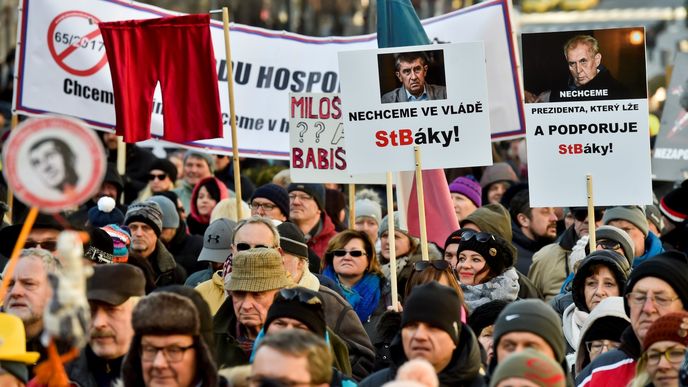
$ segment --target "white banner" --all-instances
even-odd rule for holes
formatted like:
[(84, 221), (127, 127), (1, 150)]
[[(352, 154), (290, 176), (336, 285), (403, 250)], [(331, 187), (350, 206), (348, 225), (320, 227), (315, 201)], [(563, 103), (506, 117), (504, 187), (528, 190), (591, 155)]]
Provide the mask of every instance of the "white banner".
[[(17, 112), (32, 115), (51, 113), (62, 114), (80, 118), (96, 129), (111, 130), (115, 124), (114, 102), (110, 73), (97, 23), (103, 21), (142, 19), (174, 15), (169, 11), (135, 2), (115, 0), (24, 1), (18, 37), (19, 57), (17, 61), (14, 106)], [(342, 50), (357, 50), (376, 47), (375, 35), (317, 38), (232, 24), (231, 34), (239, 147), (241, 156), (288, 159), (289, 155), (289, 92), (329, 93), (338, 91), (337, 53)], [(484, 2), (476, 6), (424, 21), (424, 26), (430, 38), (437, 42), (470, 41), (484, 40), (488, 71), (488, 86), (491, 99), (492, 134), (495, 138), (522, 134), (519, 86), (515, 71), (514, 51), (508, 28), (508, 13), (505, 0)], [(218, 153), (230, 153), (232, 149), (228, 119), (227, 72), (221, 23), (212, 21), (211, 29), (218, 74), (220, 97), (226, 138), (180, 145)], [(156, 137), (162, 134), (162, 101), (158, 89), (154, 98), (151, 131)], [(186, 52), (180, 48), (180, 56)]]
[[(591, 175), (593, 186), (592, 198), (595, 206), (634, 205), (652, 204), (652, 196), (648, 112), (646, 93), (644, 36), (642, 28), (586, 31), (574, 31), (540, 34), (526, 34), (522, 36), (524, 51), (524, 82), (532, 97), (531, 103), (526, 104), (528, 175), (531, 207), (546, 207), (587, 206), (586, 175)], [(545, 67), (553, 71), (544, 73)]]
[(381, 174), (369, 174), (351, 175), (347, 170), (347, 156), (344, 146), (345, 133), (342, 118), (340, 94), (310, 93), (291, 93), (290, 98), (290, 129), (290, 148), (291, 152), (290, 165), (290, 176), (292, 181), (298, 183), (328, 183), (385, 184), (385, 176)]
[[(421, 152), (423, 169), (491, 165), (490, 125), (484, 53), (482, 43), (474, 42), (341, 52), (339, 56), (342, 91), (343, 118), (347, 134), (345, 138), (349, 169), (353, 173), (396, 171), (409, 171), (415, 168), (414, 147), (418, 146)], [(409, 101), (413, 93), (419, 93), (421, 100)], [(398, 78), (396, 82), (387, 82), (386, 78)]]

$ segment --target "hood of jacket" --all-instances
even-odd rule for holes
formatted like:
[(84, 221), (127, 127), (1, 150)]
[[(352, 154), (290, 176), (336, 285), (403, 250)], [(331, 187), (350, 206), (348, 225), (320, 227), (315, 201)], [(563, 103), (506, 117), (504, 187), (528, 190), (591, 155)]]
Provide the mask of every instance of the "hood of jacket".
[(626, 314), (624, 308), (624, 302), (622, 297), (607, 297), (600, 302), (591, 312), (581, 328), (575, 366), (575, 372), (577, 374), (590, 363), (590, 360), (588, 352), (585, 346), (586, 335), (592, 326), (603, 317), (614, 317), (626, 321), (630, 324), (630, 319)]
[[(459, 338), (459, 343), (453, 354), (449, 364), (437, 375), (441, 386), (459, 386), (472, 383), (475, 378), (481, 377), (480, 370), (482, 366), (479, 345), (470, 327), (462, 323)], [(399, 332), (392, 342), (390, 347), (391, 357), (391, 367), (395, 374), (399, 367), (408, 360), (404, 352), (401, 337), (401, 332)]]

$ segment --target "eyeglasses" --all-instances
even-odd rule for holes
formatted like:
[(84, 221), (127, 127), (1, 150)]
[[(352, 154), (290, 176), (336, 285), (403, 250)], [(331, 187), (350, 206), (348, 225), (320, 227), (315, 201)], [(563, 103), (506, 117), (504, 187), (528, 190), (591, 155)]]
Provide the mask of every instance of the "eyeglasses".
[(57, 247), (57, 242), (55, 241), (44, 241), (38, 242), (40, 241), (27, 240), (24, 245), (24, 248), (39, 248), (50, 251), (55, 251)]
[[(577, 221), (582, 222), (586, 220), (588, 216), (588, 213), (587, 208), (576, 208), (571, 211), (574, 217)], [(597, 209), (597, 207), (594, 211), (594, 216), (596, 220), (600, 220), (603, 217), (604, 211), (603, 209)]]
[(665, 308), (669, 306), (675, 301), (680, 298), (677, 296), (672, 298), (666, 296), (656, 295), (652, 297), (647, 295), (648, 293), (635, 292), (631, 292), (625, 296), (629, 303), (636, 306), (640, 306), (645, 304), (648, 299), (653, 300), (651, 301), (660, 307)]
[(609, 350), (613, 349), (617, 349), (620, 345), (620, 343), (615, 341), (607, 340), (594, 340), (592, 341), (586, 341), (585, 344), (586, 348), (591, 355), (595, 355), (601, 353), (605, 349)]
[(311, 293), (309, 293), (297, 288), (284, 288), (279, 291), (279, 297), (285, 300), (289, 301), (297, 299), (300, 302), (311, 305), (318, 304), (322, 303), (320, 299), (316, 296)]
[(352, 257), (357, 258), (363, 256), (367, 256), (367, 253), (363, 251), (359, 250), (351, 250), (349, 251), (341, 249), (337, 249), (339, 250), (334, 250), (331, 252), (334, 256), (339, 257), (343, 257), (347, 255), (348, 254)]
[(149, 181), (152, 181), (156, 179), (162, 181), (166, 179), (168, 175), (165, 173), (158, 174), (150, 173), (149, 176)]
[(249, 204), (250, 209), (253, 209), (258, 210), (262, 208), (265, 211), (271, 211), (278, 207), (277, 206), (273, 204), (267, 203), (259, 203), (253, 202)]
[(673, 347), (661, 352), (651, 350), (645, 353), (645, 356), (647, 360), (647, 364), (652, 365), (658, 365), (661, 360), (662, 355), (671, 365), (679, 365), (683, 362), (685, 353), (685, 349), (681, 349)]
[(251, 387), (265, 386), (284, 387), (310, 386), (313, 384), (310, 382), (300, 381), (296, 381), (284, 378), (277, 378), (258, 375), (254, 375), (246, 378), (246, 379)]
[(479, 242), (484, 243), (495, 239), (494, 235), (484, 232), (476, 232), (472, 230), (467, 230), (461, 233), (461, 241), (467, 242), (474, 238)]
[(608, 240), (598, 240), (597, 243), (597, 247), (600, 247), (606, 250), (616, 250), (620, 248), (621, 247), (619, 243), (614, 241)]
[(193, 347), (193, 345), (182, 347), (176, 345), (165, 347), (157, 347), (149, 345), (143, 345), (141, 348), (141, 356), (143, 361), (150, 362), (154, 360), (158, 352), (162, 351), (165, 358), (168, 362), (173, 363), (178, 362), (182, 360), (185, 352)]
[(434, 267), (437, 271), (443, 271), (449, 268), (449, 263), (445, 260), (436, 259), (432, 260), (424, 261), (419, 261), (414, 264), (414, 270), (419, 272), (424, 270), (430, 267)]
[(290, 201), (294, 201), (297, 199), (299, 199), (301, 201), (312, 200), (313, 198), (313, 196), (306, 194), (298, 194), (290, 193), (288, 196)]
[(260, 244), (254, 245), (253, 245), (241, 242), (243, 243), (236, 243), (235, 247), (237, 251), (244, 251), (256, 248), (264, 248), (268, 249), (273, 248), (268, 246)]

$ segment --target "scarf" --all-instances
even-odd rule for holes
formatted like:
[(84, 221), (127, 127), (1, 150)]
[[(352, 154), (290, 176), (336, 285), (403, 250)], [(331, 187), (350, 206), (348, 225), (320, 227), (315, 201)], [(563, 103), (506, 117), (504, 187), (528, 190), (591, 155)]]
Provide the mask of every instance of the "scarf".
[(509, 302), (513, 301), (517, 298), (520, 287), (518, 281), (518, 275), (515, 268), (511, 267), (501, 274), (484, 283), (476, 285), (468, 285), (460, 284), (464, 294), (464, 300), (470, 311), (474, 311), (478, 307), (491, 301), (496, 300), (501, 300)]
[(377, 274), (367, 273), (353, 287), (349, 288), (340, 283), (338, 276), (331, 265), (325, 268), (323, 275), (335, 281), (342, 290), (343, 294), (358, 316), (361, 322), (365, 323), (378, 306), (381, 297), (380, 284), (380, 278)]

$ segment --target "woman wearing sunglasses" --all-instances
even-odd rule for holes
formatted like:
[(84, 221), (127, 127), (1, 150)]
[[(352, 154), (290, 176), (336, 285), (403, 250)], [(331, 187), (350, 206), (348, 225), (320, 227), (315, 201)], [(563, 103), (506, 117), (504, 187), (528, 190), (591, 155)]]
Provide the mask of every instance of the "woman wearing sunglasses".
[(457, 253), (457, 263), (455, 269), (464, 294), (465, 301), (471, 311), (481, 305), (497, 299), (509, 302), (517, 298), (520, 287), (518, 274), (514, 266), (514, 259), (513, 251), (507, 241), (496, 235), (483, 232), (476, 232), (472, 230), (466, 230), (462, 232)]
[(647, 386), (660, 387), (679, 387), (679, 370), (683, 362), (688, 344), (688, 333), (685, 329), (681, 329), (682, 320), (688, 318), (688, 313), (684, 312), (668, 313), (654, 321), (647, 332), (642, 346), (644, 351), (636, 367), (636, 376), (631, 383), (631, 387), (643, 387)]
[(367, 235), (363, 232), (351, 230), (344, 230), (330, 240), (325, 256), (323, 275), (335, 281), (343, 294), (358, 316), (372, 341), (379, 317), (383, 314), (387, 306), (391, 304), (390, 285), (383, 275), (375, 253), (374, 247)]
[(199, 181), (192, 191), (190, 203), (190, 215), (187, 221), (190, 234), (200, 235), (203, 236), (209, 224), (212, 211), (220, 200), (229, 198), (229, 192), (225, 185), (218, 179), (214, 177), (208, 177)]
[(166, 159), (158, 159), (151, 165), (148, 176), (148, 184), (140, 193), (137, 199), (139, 201), (143, 201), (149, 198), (156, 193), (169, 191), (175, 189), (175, 185), (177, 176), (177, 169), (173, 163)]

